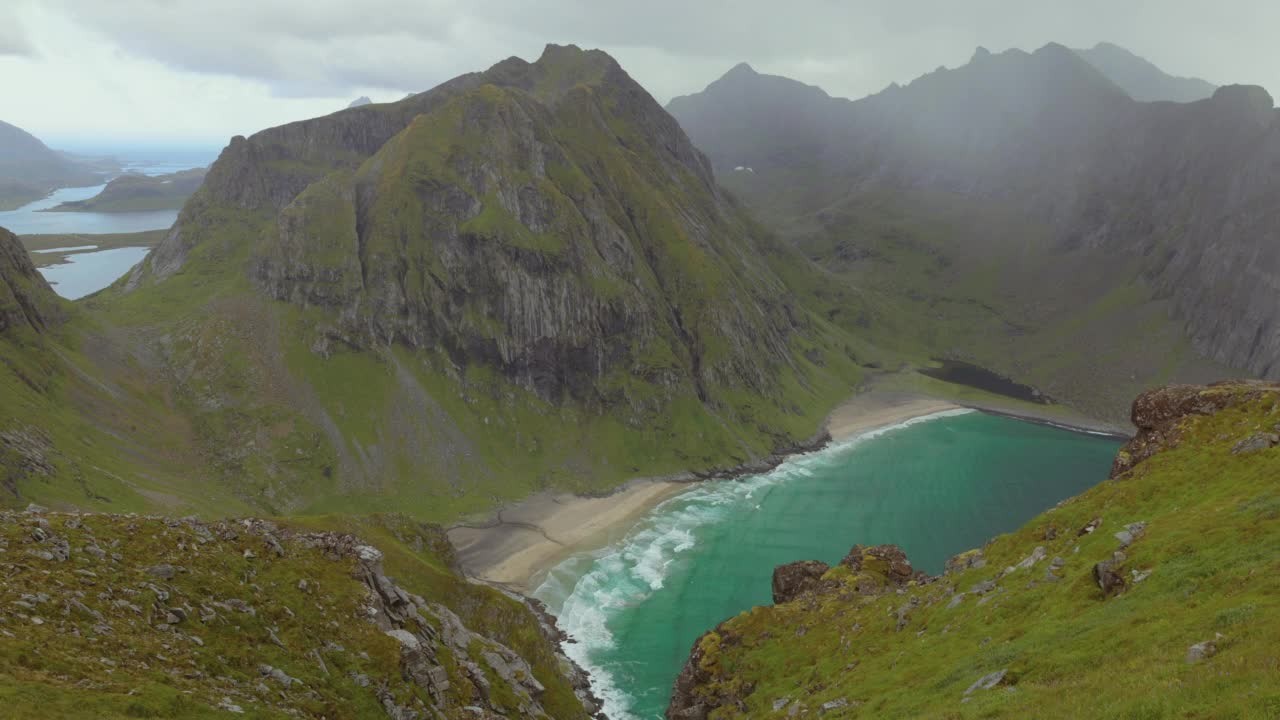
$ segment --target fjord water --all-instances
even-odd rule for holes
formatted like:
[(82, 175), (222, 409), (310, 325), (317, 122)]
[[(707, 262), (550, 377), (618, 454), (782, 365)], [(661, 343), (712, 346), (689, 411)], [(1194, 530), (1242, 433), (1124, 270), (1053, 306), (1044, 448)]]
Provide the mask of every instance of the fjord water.
[(1115, 440), (961, 410), (914, 420), (791, 460), (769, 473), (744, 479), (701, 483), (656, 507), (620, 541), (602, 549), (573, 556), (551, 570), (534, 595), (545, 602), (577, 643), (567, 645), (570, 655), (592, 673), (595, 690), (605, 701), (607, 714), (616, 720), (661, 718), (669, 700), (671, 687), (696, 638), (722, 621), (754, 606), (771, 603), (771, 572), (776, 565), (806, 558), (836, 563), (856, 544), (896, 543), (904, 548), (917, 568), (938, 574), (947, 558), (1018, 527), (1037, 514), (1105, 479), (1119, 443)]
[[(37, 234), (89, 234), (130, 233), (169, 228), (175, 221), (179, 211), (174, 210), (110, 213), (80, 212), (46, 212), (62, 203), (87, 199), (97, 196), (105, 187), (105, 177), (103, 184), (89, 187), (62, 188), (41, 199), (11, 211), (0, 211), (0, 226), (18, 235)], [(217, 156), (217, 150), (180, 148), (108, 148), (88, 149), (85, 154), (96, 156), (111, 156), (117, 158), (124, 170), (153, 176), (208, 166)]]

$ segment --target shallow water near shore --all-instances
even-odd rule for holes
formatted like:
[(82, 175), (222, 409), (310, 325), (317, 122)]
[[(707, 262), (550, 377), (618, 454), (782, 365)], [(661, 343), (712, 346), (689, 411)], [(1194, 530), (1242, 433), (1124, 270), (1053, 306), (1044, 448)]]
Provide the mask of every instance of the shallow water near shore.
[(570, 655), (592, 673), (596, 692), (606, 701), (606, 713), (615, 720), (662, 718), (672, 685), (696, 638), (720, 622), (753, 606), (770, 604), (772, 567), (804, 558), (836, 563), (855, 544), (897, 543), (904, 548), (917, 568), (937, 574), (949, 556), (981, 545), (996, 534), (1014, 530), (1039, 513), (1106, 478), (1118, 441), (969, 411), (952, 411), (905, 422), (789, 461), (770, 473), (741, 479), (701, 483), (659, 505), (635, 525), (621, 541), (598, 550), (573, 556), (553, 568), (534, 593), (558, 616), (560, 626), (578, 642), (566, 646)]

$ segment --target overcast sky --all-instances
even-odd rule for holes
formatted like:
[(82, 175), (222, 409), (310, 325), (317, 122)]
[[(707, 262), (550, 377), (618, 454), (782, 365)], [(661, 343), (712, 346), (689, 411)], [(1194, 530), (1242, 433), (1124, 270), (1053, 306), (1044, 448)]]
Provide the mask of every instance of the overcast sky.
[(936, 67), (963, 65), (975, 47), (1033, 49), (1053, 40), (1078, 48), (1104, 40), (1119, 43), (1175, 74), (1200, 76), (1217, 83), (1245, 82), (1280, 87), (1279, 3), (1274, 0), (1001, 0), (389, 0), (0, 0), (0, 119), (28, 129), (55, 146), (90, 146), (124, 142), (224, 144), (227, 137), (339, 109), (361, 94), (383, 102), (429, 88), (460, 73), (482, 69), (512, 54), (534, 60), (548, 41), (606, 49), (660, 101), (700, 89), (738, 62), (821, 86), (832, 94), (859, 98), (894, 81), (905, 82)]

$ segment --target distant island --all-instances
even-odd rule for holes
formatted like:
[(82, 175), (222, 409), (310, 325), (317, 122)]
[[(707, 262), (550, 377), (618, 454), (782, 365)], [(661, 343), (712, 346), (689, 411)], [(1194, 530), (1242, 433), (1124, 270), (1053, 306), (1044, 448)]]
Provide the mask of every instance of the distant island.
[(119, 170), (118, 163), (110, 159), (82, 157), (52, 150), (36, 137), (16, 126), (0, 121), (0, 211), (12, 210), (44, 197), (58, 188), (95, 185), (102, 182), (102, 173)]
[(98, 212), (102, 213), (154, 211), (180, 209), (185, 202), (203, 183), (208, 168), (198, 168), (170, 174), (150, 176), (139, 173), (128, 173), (111, 180), (97, 196), (83, 200), (66, 202), (50, 209), (49, 212)]

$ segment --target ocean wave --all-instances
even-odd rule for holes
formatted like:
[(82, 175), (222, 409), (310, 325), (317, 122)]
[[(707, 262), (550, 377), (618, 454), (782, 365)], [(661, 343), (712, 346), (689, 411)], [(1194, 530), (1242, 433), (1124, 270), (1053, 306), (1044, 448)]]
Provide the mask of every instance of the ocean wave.
[(605, 713), (615, 720), (642, 720), (631, 712), (636, 700), (618, 682), (625, 668), (596, 661), (600, 654), (616, 647), (616, 641), (609, 629), (609, 620), (642, 602), (662, 588), (681, 559), (698, 546), (698, 531), (733, 518), (735, 514), (759, 509), (773, 486), (811, 478), (820, 467), (840, 462), (843, 456), (861, 443), (922, 422), (969, 413), (965, 408), (923, 416), (875, 429), (820, 450), (793, 456), (768, 473), (732, 480), (702, 482), (656, 506), (619, 541), (598, 550), (576, 554), (551, 569), (533, 596), (544, 602), (557, 618), (559, 626), (574, 642), (565, 645), (566, 654), (591, 674), (594, 693), (603, 700)]

